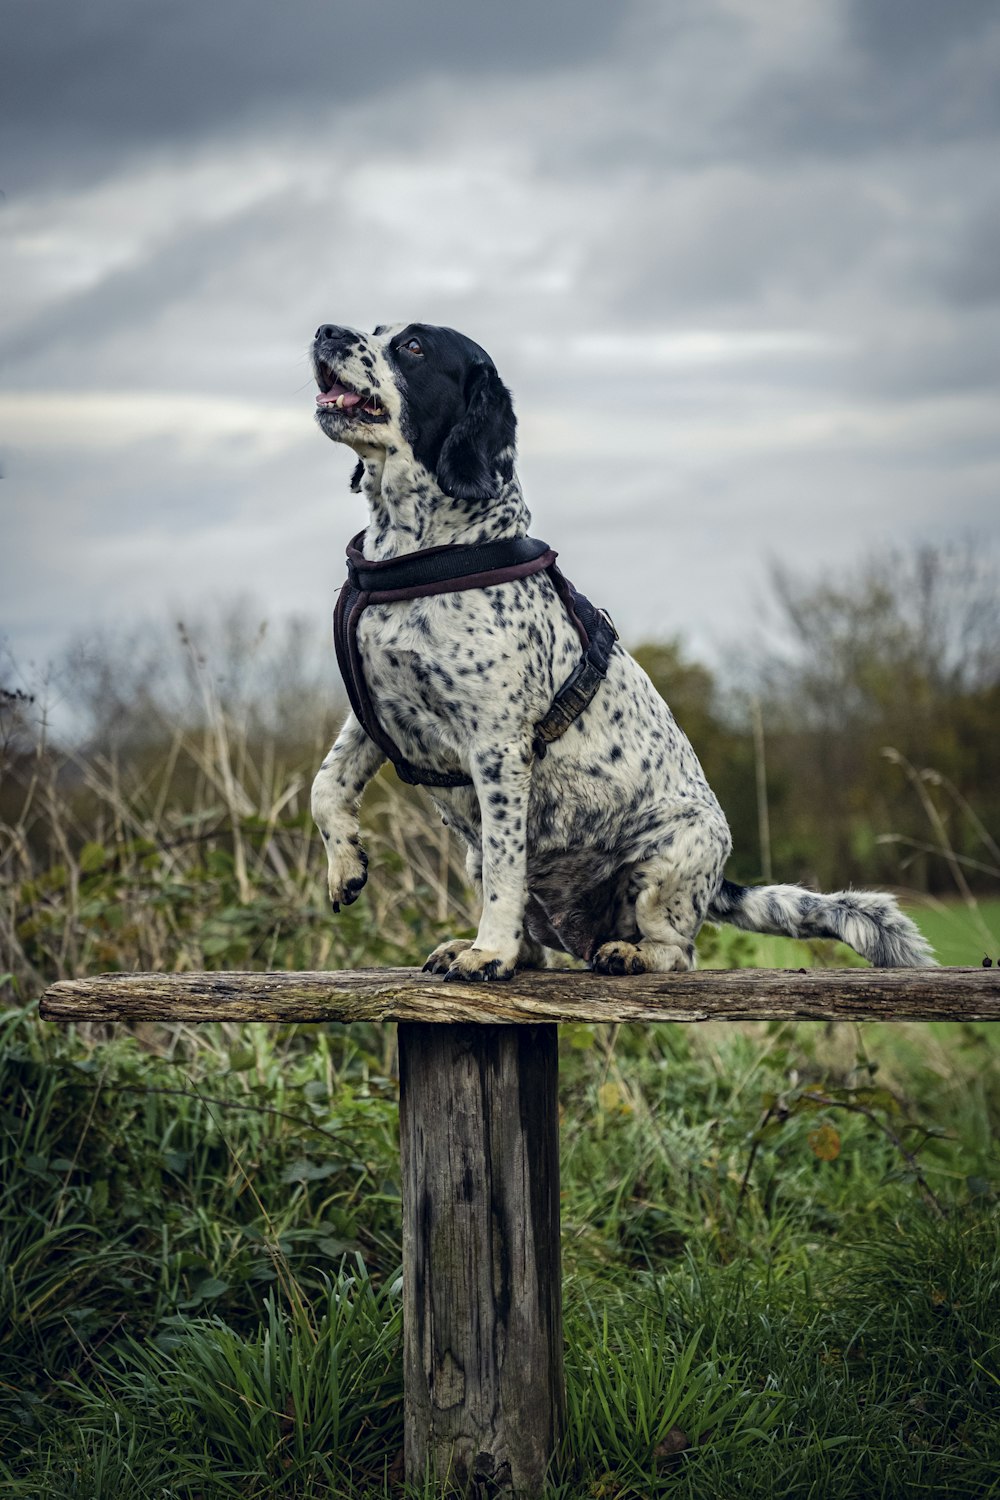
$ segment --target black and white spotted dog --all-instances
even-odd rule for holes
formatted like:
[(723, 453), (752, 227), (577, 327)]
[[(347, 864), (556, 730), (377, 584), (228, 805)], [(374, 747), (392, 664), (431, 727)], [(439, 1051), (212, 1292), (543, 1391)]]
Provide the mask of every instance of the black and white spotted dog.
[[(483, 886), (483, 913), (475, 941), (446, 941), (431, 954), (425, 967), (453, 980), (507, 980), (519, 966), (543, 964), (545, 948), (566, 951), (610, 975), (692, 968), (698, 930), (706, 919), (764, 933), (841, 939), (877, 966), (917, 966), (935, 962), (918, 930), (886, 894), (853, 892), (819, 895), (789, 884), (745, 889), (722, 878), (731, 842), (726, 820), (690, 744), (644, 672), (617, 642), (594, 700), (540, 760), (533, 751), (534, 729), (580, 658), (580, 640), (546, 572), (494, 586), (370, 606), (359, 620), (358, 643), (367, 687), (381, 726), (409, 760), (442, 771), (463, 771), (473, 784), (432, 791), (440, 812), (467, 842), (469, 875)], [(484, 349), (451, 329), (414, 324), (376, 328), (372, 335), (326, 324), (312, 345), (319, 425), (328, 436), (359, 455), (352, 486), (363, 489), (371, 512), (362, 550), (368, 560), (382, 560), (445, 544), (472, 544), (527, 535), (529, 517), (514, 470), (515, 420), (509, 393)], [(333, 910), (356, 899), (367, 878), (367, 858), (359, 843), (358, 801), (385, 756), (351, 713), (314, 781), (311, 806), (327, 850)]]

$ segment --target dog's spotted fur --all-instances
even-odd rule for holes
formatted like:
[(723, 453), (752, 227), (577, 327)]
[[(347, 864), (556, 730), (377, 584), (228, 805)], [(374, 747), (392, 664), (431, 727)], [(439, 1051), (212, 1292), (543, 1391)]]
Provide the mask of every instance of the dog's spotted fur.
[[(475, 941), (442, 943), (426, 964), (449, 979), (508, 979), (519, 965), (544, 963), (544, 948), (563, 950), (612, 975), (693, 967), (695, 937), (705, 918), (765, 932), (841, 938), (879, 966), (933, 963), (921, 934), (888, 896), (872, 893), (814, 894), (796, 886), (741, 889), (722, 878), (731, 843), (727, 822), (688, 741), (638, 664), (616, 643), (605, 682), (582, 717), (538, 761), (532, 752), (533, 729), (579, 658), (579, 640), (546, 573), (496, 586), (368, 607), (359, 626), (359, 646), (372, 700), (388, 734), (416, 764), (466, 772), (474, 784), (431, 793), (441, 812), (467, 843), (469, 875), (483, 886), (483, 914)], [(529, 517), (513, 467), (515, 423), (509, 395), (484, 350), (453, 330), (416, 325), (377, 328), (372, 336), (326, 324), (313, 344), (319, 423), (328, 436), (353, 448), (360, 458), (352, 483), (363, 488), (371, 511), (363, 552), (374, 561), (446, 543), (469, 544), (527, 534)], [(384, 759), (351, 714), (313, 783), (313, 811), (327, 848), (333, 909), (355, 900), (368, 876), (356, 822), (359, 796)]]

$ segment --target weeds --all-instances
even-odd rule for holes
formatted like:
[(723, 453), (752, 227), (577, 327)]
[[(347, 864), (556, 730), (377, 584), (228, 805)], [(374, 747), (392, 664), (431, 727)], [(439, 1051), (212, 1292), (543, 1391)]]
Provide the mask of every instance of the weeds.
[[(1000, 1216), (997, 1211), (1000, 1063), (989, 1027), (781, 1026), (566, 1028), (562, 1040), (562, 1187), (569, 1421), (552, 1497), (825, 1495), (988, 1494), (1000, 1460), (994, 1410), (1000, 1374)], [(16, 1500), (67, 1496), (370, 1497), (399, 1492), (401, 1429), (398, 1270), (400, 1256), (395, 1087), (379, 1028), (204, 1026), (142, 1043), (124, 1031), (98, 1044), (84, 1033), (39, 1025), (31, 1007), (4, 1015), (0, 1067), (0, 1491)], [(837, 1111), (839, 1154), (819, 1156), (810, 1140), (827, 1106), (793, 1111), (759, 1147), (749, 1188), (740, 1190), (768, 1095), (804, 1090), (860, 1098), (874, 1066), (901, 1094), (901, 1120), (935, 1123), (920, 1153), (921, 1169), (945, 1211), (940, 1219), (916, 1196), (893, 1143), (862, 1114)]]
[(93, 971), (351, 967), (364, 963), (400, 964), (413, 950), (415, 933), (428, 933), (428, 949), (448, 931), (470, 927), (476, 919), (464, 872), (464, 857), (424, 795), (405, 793), (385, 774), (369, 790), (364, 835), (381, 877), (369, 887), (364, 901), (331, 924), (324, 886), (325, 858), (308, 809), (309, 782), (326, 744), (286, 747), (274, 736), (260, 738), (248, 718), (225, 707), (193, 643), (186, 641), (198, 701), (196, 714), (179, 726), (164, 719), (154, 698), (148, 722), (132, 725), (132, 737), (86, 754), (51, 745), (44, 715), (32, 719), (32, 699), (8, 692), (0, 704), (0, 966), (26, 998), (53, 979)]

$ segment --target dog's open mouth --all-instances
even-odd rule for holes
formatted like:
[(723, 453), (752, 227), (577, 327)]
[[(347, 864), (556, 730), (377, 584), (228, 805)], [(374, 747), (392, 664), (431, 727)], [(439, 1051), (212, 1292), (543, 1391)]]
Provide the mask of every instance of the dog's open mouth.
[(321, 388), (316, 398), (317, 406), (323, 408), (333, 407), (344, 414), (373, 421), (386, 420), (385, 410), (374, 395), (356, 391), (337, 378), (329, 366), (321, 364), (317, 371), (317, 380)]

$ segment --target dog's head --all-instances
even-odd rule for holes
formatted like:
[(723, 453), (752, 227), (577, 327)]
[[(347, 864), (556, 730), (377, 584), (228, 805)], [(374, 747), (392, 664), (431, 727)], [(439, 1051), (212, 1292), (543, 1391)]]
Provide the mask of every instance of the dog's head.
[(378, 326), (371, 335), (335, 325), (320, 326), (311, 349), (318, 386), (317, 419), (326, 435), (353, 448), (362, 457), (352, 484), (357, 488), (366, 459), (384, 463), (392, 455), (425, 469), (445, 494), (460, 500), (482, 501), (498, 495), (513, 475), (516, 424), (510, 396), (489, 356), (477, 343), (452, 329), (421, 324)]

